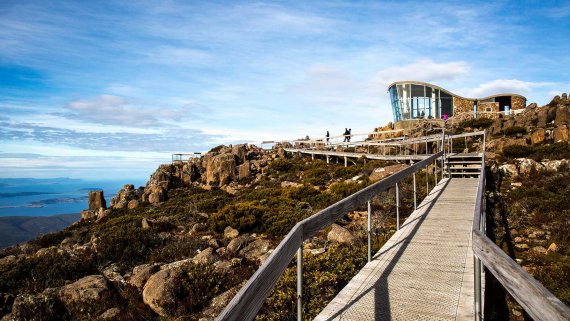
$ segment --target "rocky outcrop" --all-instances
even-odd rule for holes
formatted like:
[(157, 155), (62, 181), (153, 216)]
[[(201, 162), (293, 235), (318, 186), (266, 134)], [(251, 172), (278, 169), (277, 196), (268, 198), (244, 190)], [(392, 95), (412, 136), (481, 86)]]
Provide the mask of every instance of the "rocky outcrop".
[(119, 209), (123, 209), (128, 207), (130, 201), (139, 199), (142, 191), (141, 189), (135, 189), (134, 185), (130, 184), (126, 184), (117, 194), (116, 196), (112, 198), (110, 204), (112, 208)]
[(143, 291), (143, 302), (149, 306), (152, 310), (162, 317), (166, 317), (175, 315), (177, 307), (179, 303), (178, 296), (183, 290), (180, 280), (183, 276), (183, 270), (179, 268), (170, 268), (168, 269), (162, 270), (152, 275), (145, 284)]
[(104, 193), (101, 189), (97, 191), (90, 191), (88, 194), (88, 210), (99, 211), (99, 209), (103, 208), (104, 210), (106, 207), (106, 202), (104, 197)]

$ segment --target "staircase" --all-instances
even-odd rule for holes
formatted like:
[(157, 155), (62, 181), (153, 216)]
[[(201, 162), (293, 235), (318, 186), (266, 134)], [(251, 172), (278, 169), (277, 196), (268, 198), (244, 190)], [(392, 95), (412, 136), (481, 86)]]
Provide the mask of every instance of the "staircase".
[(458, 178), (475, 178), (479, 177), (480, 172), (481, 168), (482, 154), (480, 153), (455, 153), (457, 154), (452, 154), (447, 158), (448, 165), (445, 169), (445, 173), (448, 174), (449, 173), (451, 177)]

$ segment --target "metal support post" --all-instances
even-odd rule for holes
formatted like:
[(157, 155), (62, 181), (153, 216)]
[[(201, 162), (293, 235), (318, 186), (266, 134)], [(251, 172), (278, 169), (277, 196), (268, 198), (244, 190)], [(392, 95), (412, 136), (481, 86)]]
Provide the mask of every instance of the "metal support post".
[(371, 234), (372, 230), (371, 213), (371, 200), (369, 200), (367, 204), (367, 210), (368, 208), (367, 215), (367, 235), (368, 245), (367, 249), (368, 257), (368, 262), (371, 262), (372, 252), (372, 243)]
[(396, 220), (397, 229), (398, 231), (400, 227), (399, 212), (399, 208), (400, 204), (399, 199), (399, 186), (397, 182), (395, 186), (396, 194)]
[(326, 161), (328, 165), (330, 162), (330, 160), (329, 155), (326, 155)]
[(413, 181), (414, 201), (414, 210), (418, 209), (417, 208), (417, 200), (416, 183), (416, 174), (414, 171), (413, 176)]
[(347, 158), (348, 157), (344, 156), (344, 167), (347, 167)]
[(301, 245), (297, 252), (297, 319), (298, 321), (302, 321), (303, 314), (302, 299), (302, 267), (303, 249), (302, 242)]
[(426, 195), (429, 195), (429, 171), (428, 169), (429, 165), (430, 164), (426, 165), (426, 186), (427, 192), (426, 190)]
[(314, 160), (314, 153), (312, 153), (311, 156), (312, 160)]
[(437, 185), (437, 160), (434, 160), (434, 177), (435, 185), (433, 186)]
[(476, 321), (480, 321), (482, 320), (481, 305), (482, 307), (481, 300), (481, 268), (480, 261), (475, 255), (474, 258), (474, 279), (475, 277), (474, 283), (475, 281), (474, 288), (474, 305), (475, 319)]

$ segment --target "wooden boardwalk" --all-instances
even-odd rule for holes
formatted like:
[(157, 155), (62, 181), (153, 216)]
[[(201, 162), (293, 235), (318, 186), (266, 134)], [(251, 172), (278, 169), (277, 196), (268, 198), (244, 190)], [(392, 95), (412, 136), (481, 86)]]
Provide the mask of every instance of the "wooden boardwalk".
[(284, 148), (286, 152), (306, 154), (307, 155), (316, 155), (334, 157), (343, 157), (354, 158), (358, 159), (363, 157), (368, 159), (381, 160), (406, 161), (419, 161), (428, 158), (432, 154), (421, 154), (399, 155), (388, 155), (376, 154), (353, 152), (340, 152), (328, 150), (305, 149), (295, 148)]
[(471, 244), (472, 221), (475, 206), (478, 182), (478, 178), (454, 178), (442, 180), (410, 216), (401, 227), (373, 258), (327, 306), (315, 319), (319, 321), (332, 320), (353, 320), (357, 321), (382, 320), (473, 320), (474, 284), (473, 254)]

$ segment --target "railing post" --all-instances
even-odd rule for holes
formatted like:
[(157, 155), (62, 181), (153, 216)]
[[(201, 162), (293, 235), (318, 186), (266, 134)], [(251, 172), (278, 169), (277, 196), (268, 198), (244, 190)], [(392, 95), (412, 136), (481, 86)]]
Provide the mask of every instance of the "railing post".
[(372, 229), (371, 214), (371, 200), (369, 200), (367, 204), (367, 235), (368, 247), (367, 245), (368, 262), (371, 262), (372, 244), (371, 233)]
[(414, 201), (414, 210), (418, 209), (417, 208), (417, 200), (416, 183), (416, 172), (414, 172), (413, 175), (413, 181)]
[(302, 273), (302, 266), (303, 250), (303, 246), (301, 242), (301, 245), (298, 250), (297, 253), (297, 319), (298, 321), (302, 321), (303, 316), (302, 297), (302, 280), (303, 282)]
[(427, 187), (426, 195), (429, 195), (429, 172), (428, 170), (429, 164), (426, 164), (426, 189)]
[(396, 194), (396, 217), (397, 229), (398, 231), (400, 226), (399, 213), (399, 208), (400, 204), (399, 199), (399, 186), (397, 182), (395, 186)]

